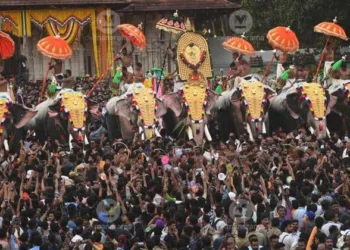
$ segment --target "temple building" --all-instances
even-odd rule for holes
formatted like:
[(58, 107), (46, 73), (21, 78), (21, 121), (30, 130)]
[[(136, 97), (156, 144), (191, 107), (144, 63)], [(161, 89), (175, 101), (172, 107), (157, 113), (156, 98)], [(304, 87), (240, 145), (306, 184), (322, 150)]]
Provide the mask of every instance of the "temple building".
[(16, 44), (16, 53), (14, 57), (0, 64), (4, 71), (17, 76), (21, 68), (20, 64), (24, 61), (29, 74), (29, 80), (39, 80), (43, 78), (49, 59), (41, 55), (36, 48), (36, 44), (40, 39), (49, 35), (59, 35), (69, 42), (73, 51), (71, 59), (63, 61), (63, 69), (72, 69), (73, 76), (100, 75), (119, 51), (124, 41), (116, 28), (118, 24), (128, 23), (136, 26), (140, 24), (147, 40), (147, 48), (143, 51), (135, 50), (133, 57), (133, 63), (141, 62), (146, 70), (155, 67), (164, 67), (169, 73), (175, 69), (176, 63), (171, 56), (165, 57), (170, 48), (174, 48), (179, 35), (156, 29), (156, 23), (164, 17), (171, 18), (176, 10), (180, 18), (195, 31), (208, 36), (226, 36), (232, 33), (228, 24), (229, 14), (241, 7), (240, 1), (218, 0), (193, 0), (189, 1), (177, 0), (101, 0), (97, 1), (87, 0), (58, 0), (54, 1), (34, 0), (2, 0), (0, 14), (0, 29), (8, 33), (13, 37)]

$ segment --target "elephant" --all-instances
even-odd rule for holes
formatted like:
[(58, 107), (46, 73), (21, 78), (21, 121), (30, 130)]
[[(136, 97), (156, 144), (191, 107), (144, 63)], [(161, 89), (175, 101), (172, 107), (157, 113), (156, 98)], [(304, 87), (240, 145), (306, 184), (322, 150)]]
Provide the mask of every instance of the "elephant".
[(48, 99), (35, 107), (37, 113), (27, 125), (27, 129), (35, 130), (36, 136), (42, 143), (49, 137), (53, 140), (58, 140), (59, 142), (66, 143), (69, 139), (69, 144), (72, 139), (88, 144), (86, 133), (87, 120), (90, 114), (96, 115), (98, 110), (98, 106), (96, 103), (89, 101), (87, 97), (82, 94), (71, 89), (62, 89), (56, 96), (54, 99)]
[(161, 99), (156, 98), (153, 91), (150, 88), (140, 87), (131, 87), (124, 95), (111, 98), (106, 104), (106, 119), (109, 137), (110, 140), (112, 141), (119, 137), (128, 140), (132, 140), (134, 137), (134, 128), (137, 127), (139, 133), (143, 139), (148, 139), (153, 137), (154, 135), (159, 137), (160, 135), (158, 128), (159, 118), (166, 114), (168, 108), (174, 112), (176, 116), (179, 116), (181, 112), (181, 106), (179, 103), (168, 101), (172, 98), (170, 94), (166, 95)]
[(218, 124), (221, 140), (226, 141), (228, 138), (229, 133), (234, 132), (237, 134), (242, 134), (247, 132), (251, 141), (253, 141), (260, 133), (267, 134), (269, 130), (268, 108), (271, 102), (277, 95), (273, 89), (257, 80), (257, 78), (253, 77), (248, 79), (240, 78), (238, 87), (231, 90), (223, 92), (219, 98), (215, 106), (215, 117)]
[(330, 135), (327, 126), (326, 116), (328, 101), (327, 94), (324, 88), (318, 83), (309, 83), (303, 82), (301, 83), (296, 83), (288, 89), (285, 90), (278, 95), (271, 104), (269, 115), (270, 117), (270, 128), (274, 131), (281, 128), (288, 134), (298, 128), (302, 123), (306, 124), (311, 133), (316, 135), (317, 139), (323, 139)]
[[(7, 92), (0, 92), (0, 114), (2, 118), (0, 126), (0, 148), (4, 147), (6, 151), (10, 151), (17, 152), (19, 151), (19, 143), (14, 142), (19, 142), (21, 138), (21, 134), (23, 134), (23, 127), (36, 115), (36, 111), (28, 108), (23, 105), (12, 102), (10, 96)], [(16, 144), (10, 148), (9, 142), (11, 141)]]
[(342, 82), (335, 83), (328, 87), (329, 99), (329, 104), (327, 110), (327, 116), (328, 126), (330, 131), (339, 133), (341, 135), (349, 135), (350, 123), (350, 81), (344, 81)]
[(170, 106), (175, 110), (175, 114), (181, 114), (183, 110), (181, 104), (183, 103), (187, 112), (186, 113), (186, 121), (185, 123), (187, 135), (189, 140), (194, 140), (198, 147), (203, 145), (204, 134), (208, 142), (209, 141), (212, 141), (208, 126), (208, 116), (212, 115), (211, 111), (213, 108), (219, 96), (211, 90), (206, 88), (205, 81), (189, 81), (189, 83), (183, 85), (183, 89), (179, 91), (180, 98), (177, 99), (173, 98), (169, 98), (168, 102)]

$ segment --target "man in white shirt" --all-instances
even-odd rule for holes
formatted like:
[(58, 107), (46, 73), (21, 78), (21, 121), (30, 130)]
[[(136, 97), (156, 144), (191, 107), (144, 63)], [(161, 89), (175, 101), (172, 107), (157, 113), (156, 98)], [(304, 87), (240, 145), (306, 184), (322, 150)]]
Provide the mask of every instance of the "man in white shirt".
[(292, 235), (291, 236), (292, 230), (292, 222), (290, 221), (284, 221), (282, 227), (283, 229), (284, 227), (284, 231), (279, 237), (279, 242), (285, 244), (285, 250), (291, 250), (292, 245), (294, 241)]
[(328, 236), (330, 235), (329, 228), (333, 225), (337, 226), (339, 230), (342, 225), (342, 223), (339, 223), (338, 220), (339, 219), (338, 214), (337, 214), (332, 211), (327, 211), (325, 214), (325, 219), (329, 221), (328, 222), (322, 226), (321, 231)]
[(215, 210), (216, 217), (213, 224), (214, 229), (215, 229), (221, 234), (225, 226), (227, 225), (222, 218), (223, 210), (223, 208), (219, 206)]

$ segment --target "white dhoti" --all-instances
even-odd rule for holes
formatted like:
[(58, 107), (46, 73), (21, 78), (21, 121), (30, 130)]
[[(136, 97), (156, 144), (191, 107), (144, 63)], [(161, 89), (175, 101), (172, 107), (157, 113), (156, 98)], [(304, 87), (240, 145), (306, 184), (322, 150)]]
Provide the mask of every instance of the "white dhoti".
[(129, 89), (130, 88), (133, 86), (133, 82), (132, 84), (128, 84), (124, 83), (121, 87), (121, 94), (122, 94), (126, 93)]
[(133, 74), (134, 72), (132, 66), (128, 66), (130, 67), (127, 67), (127, 70), (128, 72)]
[[(324, 68), (323, 77), (326, 78), (332, 65), (332, 63), (335, 61), (325, 61), (324, 66)], [(325, 80), (324, 82), (324, 86), (322, 86), (326, 88), (328, 87), (332, 84), (332, 80), (330, 78), (329, 80)]]
[(281, 63), (278, 63), (277, 66), (277, 70), (276, 75), (277, 79), (282, 75), (285, 70)]
[(282, 91), (284, 91), (288, 89), (293, 86), (293, 85), (296, 81), (296, 79), (288, 79), (286, 82), (285, 86), (282, 88)]

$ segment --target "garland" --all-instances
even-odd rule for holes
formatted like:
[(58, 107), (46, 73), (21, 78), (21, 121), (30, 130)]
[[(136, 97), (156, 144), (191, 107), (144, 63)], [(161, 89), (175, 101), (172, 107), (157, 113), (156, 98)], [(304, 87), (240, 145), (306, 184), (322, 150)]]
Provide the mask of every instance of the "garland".
[(186, 57), (185, 57), (183, 52), (180, 53), (180, 57), (183, 63), (187, 66), (193, 70), (195, 70), (199, 68), (204, 62), (206, 58), (207, 54), (207, 53), (204, 49), (201, 53), (200, 59), (198, 63), (194, 64), (188, 61)]
[(8, 98), (7, 101), (5, 105), (4, 110), (2, 117), (2, 119), (0, 125), (0, 140), (2, 137), (3, 133), (3, 129), (5, 121), (7, 116), (10, 112), (9, 113), (9, 108), (12, 103)]
[(242, 102), (245, 106), (246, 112), (249, 120), (253, 122), (262, 122), (265, 112), (267, 101), (267, 96), (266, 91), (267, 93), (267, 89), (268, 88), (264, 87), (264, 96), (262, 100), (260, 112), (260, 117), (258, 118), (253, 118), (250, 111), (248, 103), (243, 93), (243, 91), (241, 87), (238, 88), (238, 89), (240, 92), (240, 98)]
[[(197, 121), (193, 120), (192, 119), (191, 114), (188, 115), (192, 123), (202, 123), (204, 119), (205, 115), (205, 111), (207, 107), (208, 103), (208, 99), (209, 91), (210, 90), (206, 89), (206, 95), (203, 103), (202, 110), (203, 108), (202, 119)], [(184, 105), (188, 114), (190, 111), (190, 107), (186, 100), (185, 96), (184, 98), (184, 93), (183, 89), (182, 89), (178, 91), (178, 95), (181, 97), (181, 101)]]
[[(74, 123), (71, 119), (70, 111), (64, 106), (62, 99), (62, 97), (61, 96), (58, 100), (60, 104), (61, 107), (60, 112), (65, 113), (66, 116), (73, 130), (73, 131), (78, 132), (84, 131), (85, 129), (85, 127), (79, 128), (75, 127)], [(84, 96), (84, 100), (86, 105), (86, 107), (84, 111), (84, 118), (83, 122), (85, 125), (87, 118), (88, 114), (88, 110), (87, 106), (88, 100), (87, 96)]]
[[(135, 111), (138, 115), (139, 120), (141, 123), (142, 127), (146, 127), (148, 125), (146, 125), (142, 116), (142, 113), (140, 107), (139, 109), (139, 105), (136, 100), (135, 102), (134, 95), (135, 94), (129, 94), (128, 97), (130, 97), (132, 99), (132, 103), (131, 106)], [(157, 114), (158, 104), (159, 103), (155, 102), (155, 106), (154, 111), (155, 115)], [(154, 123), (151, 125), (146, 128), (154, 128), (156, 124), (157, 121), (154, 118)], [(156, 94), (154, 91), (154, 98), (156, 98)]]
[[(301, 97), (300, 98), (305, 100), (307, 103), (310, 111), (314, 119), (314, 120), (319, 121), (326, 120), (327, 100), (326, 96), (325, 95), (324, 101), (325, 108), (324, 115), (321, 117), (317, 117), (315, 114), (313, 106), (311, 99), (310, 99), (302, 86), (298, 87), (297, 88), (297, 92), (301, 93)], [(323, 90), (324, 96), (325, 94), (325, 89), (323, 89)]]

